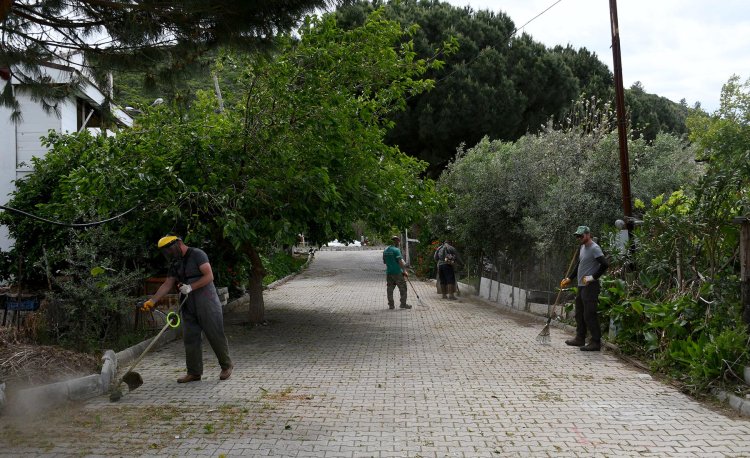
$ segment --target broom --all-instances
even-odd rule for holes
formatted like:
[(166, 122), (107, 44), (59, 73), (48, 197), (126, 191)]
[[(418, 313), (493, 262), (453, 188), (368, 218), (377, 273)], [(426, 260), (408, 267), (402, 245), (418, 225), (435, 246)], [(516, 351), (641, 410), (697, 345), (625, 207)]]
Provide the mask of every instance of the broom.
[[(549, 344), (551, 340), (550, 333), (550, 324), (552, 319), (553, 313), (559, 302), (561, 294), (563, 290), (562, 288), (559, 288), (558, 294), (554, 303), (548, 311), (548, 319), (544, 327), (541, 331), (536, 338), (537, 341), (544, 344)], [(577, 254), (580, 248), (576, 247), (565, 274), (565, 279), (569, 275)]]

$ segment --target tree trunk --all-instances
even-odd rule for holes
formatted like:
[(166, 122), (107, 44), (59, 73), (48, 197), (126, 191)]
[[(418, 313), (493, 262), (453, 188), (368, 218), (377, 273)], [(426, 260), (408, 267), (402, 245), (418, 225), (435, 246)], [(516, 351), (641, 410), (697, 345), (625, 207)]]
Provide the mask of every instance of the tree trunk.
[(4, 22), (5, 20), (8, 16), (11, 9), (12, 4), (12, 0), (0, 0), (0, 22)]
[(250, 258), (252, 266), (248, 293), (249, 295), (249, 302), (248, 319), (250, 324), (260, 324), (265, 321), (264, 314), (264, 309), (263, 288), (262, 281), (266, 274), (260, 256), (252, 245), (246, 247), (245, 251)]
[(741, 272), (741, 299), (743, 307), (743, 320), (750, 331), (750, 222), (746, 219), (741, 223), (740, 238), (740, 250)]

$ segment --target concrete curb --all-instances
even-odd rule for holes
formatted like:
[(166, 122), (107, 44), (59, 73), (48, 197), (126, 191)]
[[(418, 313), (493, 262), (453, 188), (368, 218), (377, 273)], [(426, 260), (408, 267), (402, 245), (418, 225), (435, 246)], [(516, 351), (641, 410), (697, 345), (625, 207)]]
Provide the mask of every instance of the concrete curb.
[(306, 262), (301, 266), (299, 270), (278, 280), (275, 281), (264, 287), (264, 290), (268, 289), (272, 289), (280, 286), (292, 279), (308, 268), (310, 264), (314, 258), (314, 254), (312, 255), (308, 254), (308, 258)]
[[(107, 393), (116, 381), (118, 366), (127, 365), (141, 354), (154, 338), (153, 337), (117, 353), (112, 350), (106, 350), (102, 358), (102, 368), (100, 374), (94, 374), (64, 381), (20, 390), (11, 402), (9, 411), (14, 414), (27, 413), (35, 414), (60, 405), (69, 401), (80, 401), (90, 399)], [(158, 348), (175, 339), (180, 335), (176, 329), (168, 329), (160, 338), (154, 348)]]
[(731, 393), (726, 392), (719, 389), (715, 388), (710, 391), (716, 398), (723, 402), (726, 402), (741, 415), (746, 416), (750, 416), (750, 400), (742, 398)]
[[(26, 414), (35, 414), (58, 406), (66, 402), (87, 400), (107, 393), (116, 381), (118, 367), (127, 365), (140, 355), (152, 341), (156, 337), (152, 337), (121, 351), (116, 353), (112, 350), (106, 350), (102, 357), (103, 365), (100, 373), (90, 375), (55, 383), (33, 387), (19, 391), (13, 399), (9, 399), (8, 410), (11, 415)], [(164, 332), (152, 350), (160, 347), (178, 338), (181, 334), (179, 328), (173, 329), (171, 328)]]
[[(742, 416), (750, 416), (750, 399), (746, 399), (724, 391), (717, 388), (713, 388), (710, 393), (721, 402), (725, 402)], [(505, 311), (541, 322), (546, 323), (547, 318), (528, 312), (515, 309), (491, 301), (475, 295), (470, 297), (486, 304), (491, 305)], [(602, 339), (602, 345), (611, 351), (620, 358), (627, 362), (636, 366), (650, 374), (650, 369), (638, 361), (631, 358), (621, 352), (618, 346)], [(575, 335), (575, 327), (558, 321), (553, 320), (550, 324), (550, 326), (564, 330)], [(750, 367), (745, 367), (743, 373), (745, 381), (750, 386)]]

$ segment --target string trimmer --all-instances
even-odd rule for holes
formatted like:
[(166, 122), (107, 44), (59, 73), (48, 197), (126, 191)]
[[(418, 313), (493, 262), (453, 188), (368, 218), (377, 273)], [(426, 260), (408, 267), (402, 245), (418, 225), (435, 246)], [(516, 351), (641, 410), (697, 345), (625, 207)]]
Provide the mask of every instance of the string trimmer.
[[(180, 319), (179, 314), (173, 311), (166, 314), (158, 310), (154, 310), (164, 316), (165, 324), (156, 336), (120, 379), (114, 386), (110, 394), (110, 402), (118, 402), (123, 396), (120, 386), (124, 383), (128, 385), (128, 391), (132, 391), (143, 385), (143, 379), (141, 375), (133, 370), (137, 365), (156, 343), (162, 335), (169, 327), (176, 328), (180, 325)], [(187, 299), (186, 294), (178, 309), (179, 311)]]
[[(548, 319), (544, 327), (541, 331), (536, 338), (537, 341), (544, 344), (549, 344), (551, 340), (550, 333), (550, 324), (554, 314), (554, 312), (559, 302), (563, 288), (559, 288), (557, 296), (555, 301), (553, 305), (548, 310)], [(569, 275), (577, 254), (580, 248), (576, 247), (572, 257), (569, 264), (564, 278), (567, 278)]]

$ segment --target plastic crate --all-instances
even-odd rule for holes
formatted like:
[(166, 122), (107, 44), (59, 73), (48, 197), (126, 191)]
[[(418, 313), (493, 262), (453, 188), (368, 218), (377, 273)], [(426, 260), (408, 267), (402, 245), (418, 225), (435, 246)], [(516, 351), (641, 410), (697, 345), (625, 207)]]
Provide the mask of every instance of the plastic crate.
[(21, 297), (21, 298), (10, 296), (6, 296), (5, 303), (7, 310), (12, 311), (35, 311), (39, 309), (40, 303), (39, 299), (36, 297)]

